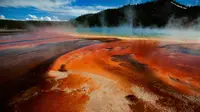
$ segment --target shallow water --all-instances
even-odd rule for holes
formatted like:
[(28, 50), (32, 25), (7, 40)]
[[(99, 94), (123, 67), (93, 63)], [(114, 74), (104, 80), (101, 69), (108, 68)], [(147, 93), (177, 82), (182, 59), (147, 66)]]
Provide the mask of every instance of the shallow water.
[(124, 26), (126, 27), (102, 27), (84, 28), (82, 27), (76, 28), (76, 32), (81, 33), (86, 33), (102, 35), (120, 36), (126, 36), (128, 37), (135, 36), (149, 38), (153, 37), (154, 38), (166, 38), (186, 40), (190, 39), (195, 40), (200, 40), (200, 34), (199, 29), (193, 29), (189, 28), (185, 29), (181, 28), (134, 28), (128, 27)]
[(100, 28), (102, 27), (95, 27), (93, 28), (77, 28), (76, 31), (80, 33), (91, 33), (103, 35), (121, 36), (141, 36), (150, 37), (154, 36), (158, 37), (160, 36), (167, 35), (166, 33), (160, 30), (159, 32), (157, 29), (150, 29), (136, 28), (122, 27), (114, 28), (116, 27), (110, 28), (106, 27), (102, 28), (104, 27)]

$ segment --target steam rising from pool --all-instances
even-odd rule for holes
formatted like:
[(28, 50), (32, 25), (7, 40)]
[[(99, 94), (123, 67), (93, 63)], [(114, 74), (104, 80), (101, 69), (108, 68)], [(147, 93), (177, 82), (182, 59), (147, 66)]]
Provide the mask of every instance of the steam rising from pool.
[(155, 37), (160, 38), (169, 38), (174, 39), (174, 38), (183, 40), (188, 39), (196, 40), (200, 40), (200, 34), (199, 29), (189, 28), (154, 28), (140, 28), (142, 27), (137, 28), (133, 28), (128, 26), (123, 26), (119, 27), (102, 27), (84, 28), (82, 27), (76, 28), (76, 31), (79, 33), (87, 33), (103, 35), (121, 36), (125, 36), (130, 37), (134, 36), (150, 38), (152, 37), (155, 38)]

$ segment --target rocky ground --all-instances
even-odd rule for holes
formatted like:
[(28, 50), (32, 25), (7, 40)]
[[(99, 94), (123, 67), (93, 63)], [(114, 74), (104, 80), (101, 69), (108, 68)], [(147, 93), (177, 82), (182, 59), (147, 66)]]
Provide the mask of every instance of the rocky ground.
[[(32, 39), (33, 41), (24, 42), (22, 37), (20, 43), (14, 44), (12, 41), (13, 46), (0, 44), (1, 52), (1, 57), (4, 62), (2, 71), (1, 80), (4, 93), (3, 95), (9, 98), (4, 98), (4, 111), (31, 112), (116, 112), (168, 112), (196, 112), (200, 110), (200, 71), (199, 67), (200, 63), (200, 43), (188, 43), (176, 41), (171, 41), (152, 39), (125, 39), (109, 37), (110, 38), (96, 36), (60, 34), (51, 34), (52, 38), (40, 40), (36, 38)], [(5, 52), (11, 49), (19, 50), (20, 49), (31, 49), (39, 49), (32, 52), (27, 50), (27, 53), (21, 53), (18, 55), (14, 55), (15, 52)], [(23, 82), (18, 89), (14, 89), (13, 80), (17, 82)], [(21, 63), (24, 59), (24, 63), (16, 64), (11, 67), (8, 67), (13, 63), (17, 63), (15, 59), (20, 59)], [(14, 69), (16, 73), (21, 72), (23, 73), (11, 77), (5, 74), (13, 74)], [(52, 61), (45, 65), (43, 61), (48, 60), (53, 57)], [(20, 46), (29, 45), (31, 43), (37, 47), (30, 46), (21, 48)], [(42, 61), (37, 63), (38, 57), (43, 56)], [(4, 95), (17, 90), (16, 94)], [(20, 80), (20, 77), (25, 75), (24, 82)], [(0, 40), (5, 43), (12, 40)], [(41, 45), (45, 45), (43, 49), (40, 48)], [(30, 85), (23, 88), (21, 88), (27, 84)], [(57, 53), (58, 49), (63, 52)], [(29, 78), (31, 73), (34, 77)], [(31, 59), (35, 59), (35, 61), (30, 61)], [(35, 83), (29, 83), (34, 80)], [(52, 45), (48, 44), (50, 43), (55, 43)], [(9, 57), (11, 59), (4, 60)], [(32, 64), (32, 67), (27, 66)], [(44, 37), (49, 35), (47, 33)], [(42, 67), (46, 68), (41, 70)]]

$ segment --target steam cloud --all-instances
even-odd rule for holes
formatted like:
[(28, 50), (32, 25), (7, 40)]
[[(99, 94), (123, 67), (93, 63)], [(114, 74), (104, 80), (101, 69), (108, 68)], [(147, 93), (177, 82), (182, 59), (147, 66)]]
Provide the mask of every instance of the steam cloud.
[(126, 25), (122, 22), (118, 27), (107, 27), (105, 18), (106, 18), (105, 14), (101, 14), (100, 20), (103, 27), (95, 27), (91, 28), (85, 27), (81, 27), (81, 26), (77, 28), (77, 32), (92, 33), (107, 35), (126, 36), (130, 36), (130, 37), (134, 36), (147, 37), (156, 37), (173, 39), (182, 40), (186, 42), (188, 41), (186, 40), (196, 40), (196, 42), (200, 42), (200, 31), (199, 33), (200, 27), (200, 17), (195, 21), (190, 23), (187, 27), (187, 25), (184, 25), (188, 19), (187, 17), (176, 19), (173, 17), (170, 18), (166, 26), (164, 27), (154, 27), (156, 26), (149, 27), (145, 27), (145, 28), (141, 26), (137, 27), (132, 27), (133, 24), (136, 24), (134, 20), (135, 20), (136, 16), (135, 12), (132, 8), (128, 8), (124, 13), (125, 13), (127, 21)]

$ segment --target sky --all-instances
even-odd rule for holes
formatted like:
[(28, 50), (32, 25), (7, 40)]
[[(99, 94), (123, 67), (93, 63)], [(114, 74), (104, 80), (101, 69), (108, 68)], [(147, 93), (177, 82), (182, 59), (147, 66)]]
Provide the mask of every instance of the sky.
[[(66, 21), (85, 14), (92, 13), (96, 13), (103, 10), (111, 8), (116, 8), (130, 3), (133, 4), (138, 4), (146, 2), (152, 0), (0, 0), (0, 19), (21, 20), (27, 20), (56, 21)], [(197, 5), (199, 0), (176, 0), (177, 2), (190, 6)]]

